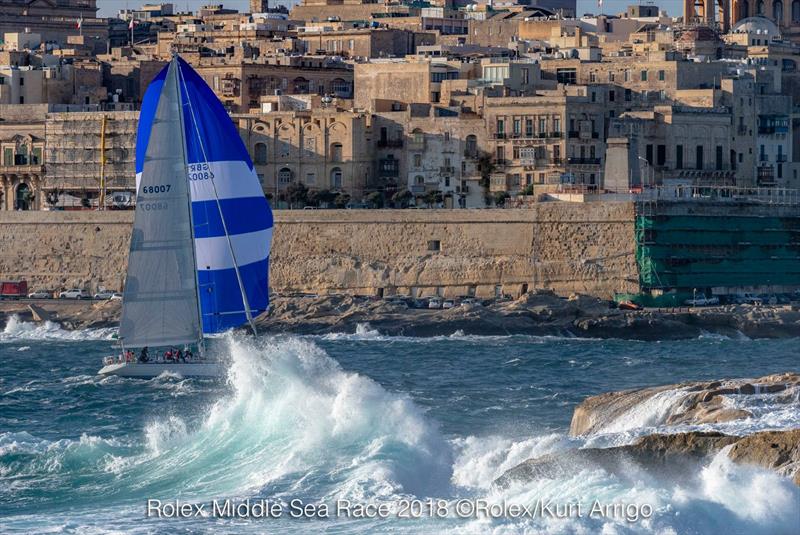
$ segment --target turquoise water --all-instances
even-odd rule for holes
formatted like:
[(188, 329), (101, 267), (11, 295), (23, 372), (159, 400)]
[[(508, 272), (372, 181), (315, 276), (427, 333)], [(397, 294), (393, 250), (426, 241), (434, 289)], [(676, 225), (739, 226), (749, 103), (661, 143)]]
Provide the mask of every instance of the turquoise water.
[[(587, 396), (607, 391), (695, 379), (761, 375), (798, 369), (798, 340), (732, 340), (715, 336), (672, 343), (527, 337), (388, 338), (366, 328), (353, 335), (214, 340), (215, 350), (229, 357), (232, 366), (226, 382), (163, 377), (147, 381), (94, 376), (101, 360), (112, 348), (109, 331), (66, 333), (55, 326), (35, 327), (13, 321), (0, 337), (0, 532), (136, 533), (218, 532), (338, 532), (487, 533), (800, 533), (798, 488), (769, 472), (733, 466), (720, 455), (698, 467), (695, 479), (676, 481), (656, 480), (648, 476), (620, 477), (597, 468), (499, 490), (490, 486), (494, 478), (527, 458), (584, 447), (625, 444), (660, 427), (658, 406), (643, 407), (596, 436), (577, 439), (566, 436), (574, 406)], [(457, 518), (452, 510), (438, 518), (397, 519), (395, 513), (384, 519), (225, 519), (201, 517), (180, 520), (145, 518), (147, 498), (207, 503), (211, 500), (256, 498), (333, 504), (340, 499), (398, 507), (399, 500), (430, 499), (450, 509), (460, 499), (531, 504), (542, 498), (563, 502), (624, 502), (653, 507), (651, 518), (629, 522), (619, 518)], [(713, 427), (731, 433), (800, 426), (798, 405), (778, 411), (764, 395), (748, 421)]]

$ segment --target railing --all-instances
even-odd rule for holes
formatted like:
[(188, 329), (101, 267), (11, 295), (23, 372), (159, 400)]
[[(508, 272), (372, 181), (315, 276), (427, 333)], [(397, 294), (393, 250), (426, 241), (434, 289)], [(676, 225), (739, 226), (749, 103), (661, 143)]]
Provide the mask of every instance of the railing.
[(440, 173), (443, 174), (454, 174), (455, 172), (455, 168), (451, 166), (441, 166), (440, 169)]
[(595, 165), (601, 163), (601, 158), (568, 158), (568, 163), (578, 165)]
[(378, 142), (378, 148), (402, 148), (404, 143), (402, 139), (380, 139)]
[(578, 138), (579, 136), (579, 132), (577, 131), (569, 131), (568, 133), (568, 137), (571, 138)]
[(780, 163), (784, 163), (787, 162), (787, 155), (783, 154), (778, 154), (776, 157), (776, 162)]
[(43, 174), (45, 167), (41, 164), (24, 164), (20, 165), (0, 165), (0, 173), (5, 174), (15, 174), (19, 175), (28, 174)]

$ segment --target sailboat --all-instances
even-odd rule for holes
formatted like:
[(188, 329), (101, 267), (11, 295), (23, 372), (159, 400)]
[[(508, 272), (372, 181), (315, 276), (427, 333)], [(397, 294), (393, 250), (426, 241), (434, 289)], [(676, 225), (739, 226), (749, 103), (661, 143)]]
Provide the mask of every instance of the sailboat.
[[(246, 149), (224, 107), (204, 81), (185, 61), (176, 55), (149, 85), (143, 100), (137, 134), (136, 157), (137, 198), (119, 330), (120, 355), (107, 357), (99, 374), (150, 378), (166, 372), (186, 376), (221, 376), (225, 367), (206, 351), (204, 336), (247, 325), (256, 334), (254, 318), (269, 309), (268, 269), (273, 223), (272, 213)], [(190, 359), (184, 357), (193, 346)]]

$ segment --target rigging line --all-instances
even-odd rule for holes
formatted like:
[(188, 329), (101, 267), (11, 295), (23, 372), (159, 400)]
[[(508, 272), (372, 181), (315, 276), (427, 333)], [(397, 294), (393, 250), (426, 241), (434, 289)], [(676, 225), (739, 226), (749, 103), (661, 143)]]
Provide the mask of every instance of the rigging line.
[[(216, 203), (223, 228), (229, 248), (242, 298), (246, 317), (249, 324), (254, 335), (257, 336), (257, 331), (251, 312), (248, 298), (244, 287), (235, 253), (226, 224), (214, 179), (213, 173), (210, 173), (210, 179), (214, 194)], [(176, 63), (178, 66), (178, 74), (186, 94), (186, 98), (203, 158), (204, 163), (208, 166), (208, 160), (194, 111), (186, 82), (176, 58)]]

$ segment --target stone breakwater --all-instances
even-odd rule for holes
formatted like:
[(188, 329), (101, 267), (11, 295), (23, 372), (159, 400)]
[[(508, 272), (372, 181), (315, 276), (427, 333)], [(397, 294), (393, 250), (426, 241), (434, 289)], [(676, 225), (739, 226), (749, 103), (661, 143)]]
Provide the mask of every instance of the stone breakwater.
[(606, 434), (623, 432), (632, 433), (646, 429), (657, 430), (625, 445), (605, 448), (591, 447), (529, 459), (509, 470), (494, 482), (498, 486), (507, 487), (536, 479), (549, 479), (577, 473), (584, 469), (601, 468), (620, 477), (639, 477), (637, 470), (659, 477), (677, 480), (692, 476), (701, 461), (724, 450), (727, 457), (736, 463), (770, 469), (800, 485), (800, 428), (759, 430), (741, 433), (722, 432), (714, 429), (714, 424), (731, 424), (751, 422), (764, 417), (765, 405), (773, 420), (778, 413), (796, 411), (800, 405), (800, 375), (790, 372), (755, 378), (692, 382), (601, 394), (585, 399), (574, 411), (570, 432), (571, 436), (589, 438)]
[[(278, 293), (404, 294), (456, 296), (474, 293), (481, 298), (502, 293), (517, 297), (527, 288), (550, 288), (561, 294), (582, 293), (609, 298), (616, 292), (637, 291), (638, 277), (634, 251), (634, 209), (632, 203), (553, 203), (522, 210), (317, 210), (276, 211), (270, 274), (271, 289)], [(27, 279), (31, 288), (53, 290), (72, 287), (120, 289), (124, 281), (133, 212), (128, 211), (82, 212), (0, 212), (0, 280)]]

